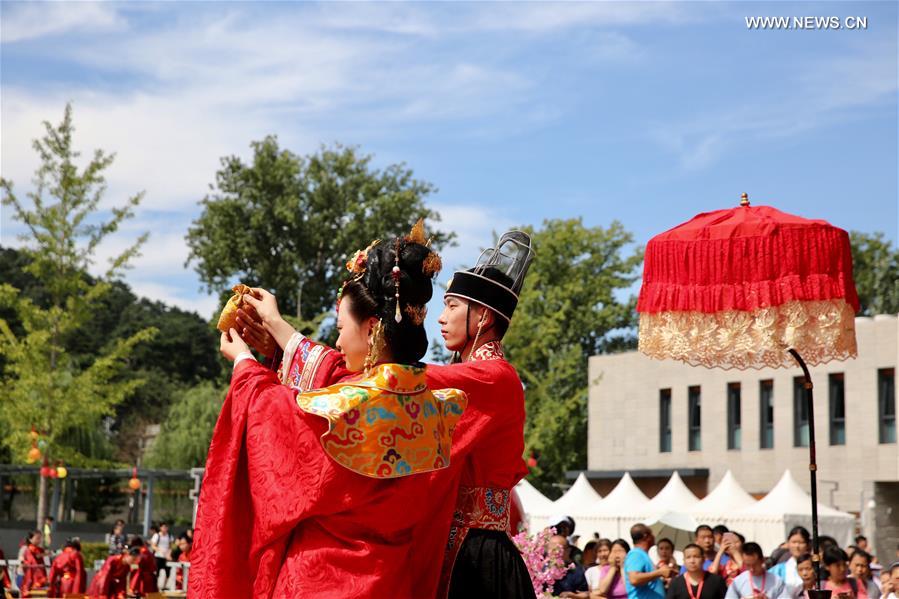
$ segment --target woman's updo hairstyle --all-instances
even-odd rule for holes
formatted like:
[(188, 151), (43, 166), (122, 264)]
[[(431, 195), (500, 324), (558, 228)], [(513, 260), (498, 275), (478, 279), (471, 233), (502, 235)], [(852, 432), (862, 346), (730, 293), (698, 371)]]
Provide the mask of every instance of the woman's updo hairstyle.
[[(428, 341), (423, 323), (426, 305), (433, 295), (433, 278), (440, 269), (440, 259), (424, 239), (423, 225), (420, 221), (409, 236), (386, 242), (377, 242), (365, 252), (358, 252), (346, 266), (356, 275), (344, 285), (341, 296), (351, 298), (349, 312), (357, 323), (374, 316), (382, 322), (384, 339), (394, 362), (404, 364), (416, 364), (423, 358), (428, 349)], [(397, 311), (397, 283), (399, 287), (399, 311)], [(400, 270), (394, 275), (394, 266)]]

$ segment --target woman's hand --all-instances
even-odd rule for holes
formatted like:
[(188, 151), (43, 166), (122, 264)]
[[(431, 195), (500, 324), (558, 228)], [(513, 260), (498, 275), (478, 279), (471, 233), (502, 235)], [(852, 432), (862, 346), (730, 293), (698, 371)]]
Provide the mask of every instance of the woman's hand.
[(220, 350), (224, 357), (232, 362), (242, 353), (249, 352), (250, 348), (237, 333), (236, 329), (230, 328), (228, 334), (222, 333), (220, 341)]
[(277, 303), (276, 297), (268, 291), (262, 288), (251, 288), (250, 293), (245, 295), (244, 298), (256, 311), (264, 324), (267, 328), (282, 319)]

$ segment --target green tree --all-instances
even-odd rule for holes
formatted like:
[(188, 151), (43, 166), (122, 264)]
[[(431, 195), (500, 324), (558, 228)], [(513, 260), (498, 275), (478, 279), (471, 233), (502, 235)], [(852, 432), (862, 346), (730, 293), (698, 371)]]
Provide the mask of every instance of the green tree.
[(859, 314), (868, 316), (878, 314), (899, 314), (899, 250), (887, 240), (881, 231), (870, 234), (854, 231), (850, 235), (853, 263), (853, 272), (860, 303)]
[[(18, 459), (24, 459), (30, 445), (29, 434), (32, 424), (41, 433), (45, 458), (81, 465), (95, 464), (98, 460), (68, 440), (79, 438), (75, 431), (98, 428), (102, 419), (113, 414), (114, 408), (141, 385), (140, 379), (119, 379), (128, 357), (141, 342), (151, 339), (155, 331), (150, 328), (138, 331), (127, 338), (113, 340), (109, 349), (86, 364), (65, 349), (64, 341), (76, 336), (111, 286), (111, 282), (136, 254), (146, 235), (113, 259), (103, 278), (95, 281), (84, 276), (99, 244), (125, 220), (131, 217), (143, 194), (136, 194), (104, 218), (97, 209), (105, 191), (104, 173), (115, 157), (98, 149), (80, 172), (76, 163), (79, 154), (73, 147), (72, 109), (67, 104), (62, 122), (56, 127), (45, 121), (45, 135), (32, 144), (41, 159), (33, 181), (35, 189), (27, 194), (30, 207), (15, 195), (12, 182), (2, 178), (3, 204), (12, 207), (14, 219), (26, 226), (24, 253), (29, 261), (24, 270), (39, 282), (47, 297), (47, 307), (42, 307), (8, 283), (0, 284), (0, 308), (13, 311), (22, 328), (17, 335), (5, 320), (0, 320), (1, 350), (4, 362), (0, 392), (0, 418), (9, 432), (0, 441)], [(38, 497), (38, 520), (46, 514), (46, 479), (41, 476)]]
[[(398, 163), (379, 171), (371, 167), (371, 156), (359, 155), (355, 148), (338, 145), (304, 157), (280, 148), (274, 135), (252, 144), (253, 158), (249, 165), (236, 156), (223, 158), (212, 193), (202, 201), (203, 211), (186, 236), (191, 251), (188, 263), (194, 262), (201, 279), (210, 291), (224, 293), (238, 280), (253, 286), (264, 286), (277, 294), (281, 311), (309, 322), (333, 307), (338, 287), (345, 277), (344, 262), (354, 252), (376, 238), (386, 239), (406, 233), (418, 218), (426, 218), (432, 227), (440, 215), (426, 208), (422, 200), (435, 190), (431, 184), (414, 179), (411, 170)], [(431, 229), (436, 248), (451, 240), (451, 235)]]
[(563, 480), (565, 470), (586, 467), (588, 374), (587, 363), (591, 355), (635, 348), (636, 299), (625, 295), (638, 278), (643, 251), (632, 247), (633, 237), (616, 221), (608, 227), (585, 227), (580, 219), (545, 221), (541, 230), (523, 228), (531, 234), (536, 253), (512, 325), (505, 338), (508, 357), (518, 370), (525, 386), (527, 413), (525, 435), (527, 448), (539, 455), (538, 466), (532, 472), (532, 481), (546, 493), (556, 496), (560, 493), (553, 485)]
[(185, 469), (204, 466), (214, 427), (221, 409), (225, 393), (221, 388), (209, 382), (205, 382), (184, 391), (176, 397), (158, 436), (152, 445), (145, 462), (149, 467), (159, 467)]

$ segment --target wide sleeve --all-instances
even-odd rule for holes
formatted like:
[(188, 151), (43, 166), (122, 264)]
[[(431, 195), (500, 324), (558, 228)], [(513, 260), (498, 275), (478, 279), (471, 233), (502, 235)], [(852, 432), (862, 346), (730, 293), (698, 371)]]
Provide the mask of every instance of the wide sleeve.
[(79, 553), (76, 553), (74, 558), (76, 574), (74, 578), (73, 589), (79, 593), (84, 593), (87, 585), (87, 576), (84, 564), (83, 554)]
[(198, 513), (189, 584), (190, 597), (268, 596), (274, 585), (290, 533), (304, 519), (343, 508), (352, 497), (349, 491), (343, 496), (326, 497), (329, 480), (340, 474), (321, 448), (320, 438), (327, 430), (325, 419), (300, 411), (296, 401), (296, 392), (280, 383), (275, 373), (248, 359), (236, 366), (229, 392), (216, 425), (207, 460)]
[(346, 367), (343, 357), (339, 352), (331, 348), (313, 341), (297, 332), (291, 338), (285, 348), (279, 371), (280, 382), (301, 392), (324, 388), (338, 382), (350, 374)]
[(101, 597), (105, 597), (109, 592), (109, 574), (111, 562), (116, 556), (109, 556), (101, 568), (91, 581), (86, 594), (92, 599), (97, 599)]
[(68, 559), (64, 556), (60, 556), (52, 561), (49, 576), (49, 591), (48, 595), (51, 597), (56, 597), (61, 596), (60, 585), (59, 580), (61, 579), (63, 572), (63, 564)]

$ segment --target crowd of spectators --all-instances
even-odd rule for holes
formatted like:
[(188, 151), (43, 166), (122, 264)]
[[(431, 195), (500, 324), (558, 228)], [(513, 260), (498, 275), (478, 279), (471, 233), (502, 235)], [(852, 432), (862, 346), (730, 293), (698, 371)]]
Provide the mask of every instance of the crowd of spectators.
[(820, 536), (818, 556), (813, 556), (809, 532), (801, 525), (791, 529), (782, 545), (766, 557), (759, 543), (748, 541), (743, 535), (724, 526), (700, 525), (694, 532), (693, 541), (682, 550), (682, 565), (676, 561), (674, 543), (668, 538), (657, 539), (649, 526), (638, 524), (629, 529), (631, 540), (595, 538), (586, 543), (579, 560), (568, 537), (574, 528), (574, 522), (568, 517), (551, 542), (561, 550), (562, 559), (568, 567), (566, 575), (555, 584), (552, 595), (565, 598), (597, 599), (808, 599), (810, 591), (818, 588), (815, 561), (819, 566), (822, 589), (831, 591), (832, 599), (899, 599), (899, 560), (882, 566), (868, 550), (867, 538), (858, 536), (854, 544), (842, 549), (832, 537)]

